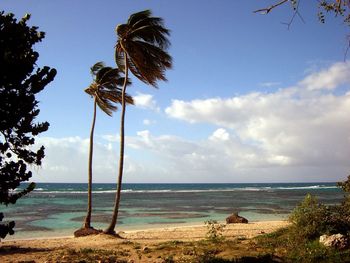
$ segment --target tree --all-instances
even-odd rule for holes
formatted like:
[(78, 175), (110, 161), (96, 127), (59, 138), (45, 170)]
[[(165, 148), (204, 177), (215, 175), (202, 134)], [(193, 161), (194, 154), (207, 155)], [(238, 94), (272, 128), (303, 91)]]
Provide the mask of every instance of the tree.
[[(93, 77), (93, 81), (85, 91), (88, 94), (94, 99), (93, 118), (90, 134), (90, 138), (88, 172), (88, 201), (87, 214), (84, 221), (83, 228), (76, 231), (74, 236), (80, 236), (99, 232), (98, 230), (94, 230), (91, 226), (92, 198), (92, 170), (93, 148), (94, 131), (96, 119), (96, 110), (97, 106), (110, 117), (112, 113), (117, 110), (117, 106), (114, 104), (121, 103), (122, 93), (120, 87), (124, 82), (124, 78), (119, 74), (121, 73), (119, 69), (105, 66), (103, 62), (98, 62), (91, 67), (91, 73)], [(126, 103), (133, 104), (132, 96), (126, 95)], [(129, 80), (127, 84), (130, 84)]]
[(337, 185), (339, 187), (343, 190), (345, 195), (344, 196), (343, 206), (344, 206), (350, 216), (350, 175), (349, 175), (346, 180), (342, 182), (338, 182)]
[[(35, 120), (39, 113), (38, 102), (35, 96), (41, 91), (53, 80), (56, 74), (56, 70), (48, 67), (38, 68), (36, 64), (39, 54), (32, 49), (35, 43), (41, 42), (46, 33), (38, 31), (38, 27), (29, 27), (26, 23), (30, 19), (30, 15), (25, 15), (19, 22), (15, 19), (13, 14), (6, 14), (0, 11), (0, 65), (1, 69), (0, 80), (0, 177), (0, 203), (5, 205), (14, 204), (19, 198), (33, 190), (36, 184), (32, 182), (25, 186), (23, 190), (17, 190), (22, 182), (28, 181), (32, 176), (32, 172), (28, 169), (28, 165), (33, 165), (40, 166), (44, 157), (44, 146), (35, 151), (31, 147), (35, 142), (35, 136), (47, 130), (49, 126), (49, 122), (35, 123)], [(13, 234), (14, 223), (11, 222), (0, 226), (0, 236), (4, 238), (7, 233)], [(0, 213), (0, 222), (4, 215)]]
[[(318, 8), (318, 17), (321, 23), (325, 23), (325, 13), (332, 13), (336, 16), (342, 16), (344, 23), (350, 26), (350, 0), (319, 0), (317, 8)], [(299, 5), (302, 0), (280, 0), (269, 6), (253, 11), (256, 13), (268, 14), (274, 9), (287, 3), (290, 3), (294, 12), (290, 22), (286, 23), (289, 28), (297, 14), (302, 20), (303, 20), (299, 12)]]
[(166, 52), (170, 44), (168, 37), (171, 32), (163, 26), (163, 19), (158, 17), (152, 17), (151, 10), (146, 10), (131, 15), (126, 24), (121, 24), (117, 26), (116, 30), (118, 38), (115, 50), (115, 59), (119, 69), (123, 70), (125, 74), (125, 78), (122, 89), (122, 103), (120, 133), (120, 154), (116, 196), (111, 223), (104, 232), (113, 235), (118, 216), (119, 207), (121, 196), (122, 183), (124, 159), (124, 136), (125, 114), (126, 107), (125, 102), (126, 98), (125, 96), (127, 84), (128, 72), (130, 68), (132, 74), (145, 83), (157, 88), (157, 81), (160, 80), (166, 81), (165, 74), (166, 69), (172, 68), (172, 57)]

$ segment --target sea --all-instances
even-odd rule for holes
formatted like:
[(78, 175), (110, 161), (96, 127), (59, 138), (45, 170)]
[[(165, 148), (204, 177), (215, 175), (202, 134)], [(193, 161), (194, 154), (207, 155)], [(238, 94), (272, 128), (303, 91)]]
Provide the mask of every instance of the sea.
[[(122, 197), (116, 231), (122, 231), (161, 227), (201, 224), (208, 220), (216, 220), (222, 223), (228, 215), (235, 212), (251, 221), (285, 220), (296, 205), (309, 193), (317, 197), (320, 202), (327, 204), (339, 204), (343, 198), (344, 192), (333, 183), (248, 183), (246, 184), (123, 184)], [(6, 220), (16, 220), (15, 235), (6, 237), (6, 239), (18, 239), (60, 236), (71, 236), (75, 230), (81, 227), (86, 214), (87, 202), (87, 184), (79, 183), (37, 183), (36, 189), (24, 197), (18, 200), (16, 205), (0, 206), (0, 211), (4, 213)], [(107, 226), (111, 218), (116, 189), (115, 184), (93, 184), (93, 207), (92, 226), (102, 229)]]

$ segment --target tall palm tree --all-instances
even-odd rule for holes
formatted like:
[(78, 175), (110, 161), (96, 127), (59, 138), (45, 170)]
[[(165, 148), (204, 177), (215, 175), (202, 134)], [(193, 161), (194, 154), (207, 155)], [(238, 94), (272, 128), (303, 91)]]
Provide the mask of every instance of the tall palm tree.
[(121, 194), (124, 160), (124, 134), (126, 91), (128, 74), (129, 68), (133, 75), (145, 83), (157, 88), (157, 81), (160, 80), (166, 81), (165, 74), (166, 69), (171, 68), (172, 64), (172, 57), (166, 52), (170, 44), (168, 38), (169, 34), (169, 30), (164, 27), (162, 18), (152, 16), (151, 10), (146, 10), (131, 15), (126, 24), (121, 24), (117, 26), (116, 31), (118, 38), (115, 50), (115, 59), (118, 67), (125, 72), (125, 80), (122, 89), (122, 103), (120, 133), (120, 149), (119, 170), (117, 184), (117, 189), (113, 213), (111, 223), (104, 232), (110, 234), (115, 234), (115, 226), (117, 221)]
[[(91, 226), (92, 197), (92, 169), (93, 147), (94, 132), (96, 119), (96, 110), (97, 106), (104, 112), (111, 117), (113, 112), (117, 110), (117, 106), (115, 104), (122, 102), (122, 90), (117, 86), (121, 86), (123, 84), (131, 84), (128, 80), (121, 76), (120, 72), (117, 68), (105, 67), (104, 62), (98, 62), (91, 67), (91, 73), (93, 77), (93, 81), (88, 88), (85, 89), (85, 92), (94, 98), (94, 105), (92, 125), (91, 127), (90, 136), (89, 161), (88, 166), (88, 201), (87, 214), (84, 221), (83, 229), (88, 230), (94, 230)], [(124, 95), (126, 103), (133, 104), (133, 99), (128, 95)]]

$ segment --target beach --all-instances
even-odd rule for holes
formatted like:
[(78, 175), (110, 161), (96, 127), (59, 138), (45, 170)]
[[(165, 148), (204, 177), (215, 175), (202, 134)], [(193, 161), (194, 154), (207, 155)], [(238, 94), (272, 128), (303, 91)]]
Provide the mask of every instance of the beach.
[[(208, 231), (207, 225), (201, 224), (201, 225), (173, 226), (158, 228), (123, 231), (119, 233), (121, 238), (101, 234), (97, 235), (77, 238), (72, 237), (43, 238), (2, 241), (0, 251), (0, 262), (74, 262), (74, 257), (94, 257), (93, 262), (107, 262), (106, 258), (113, 256), (118, 260), (112, 262), (165, 262), (166, 258), (171, 256), (175, 259), (186, 258), (191, 258), (191, 252), (186, 251), (191, 247), (200, 247), (199, 242), (207, 239), (206, 235)], [(250, 239), (259, 235), (270, 233), (278, 229), (288, 225), (288, 221), (262, 221), (245, 224), (229, 224), (224, 227), (222, 234), (225, 239), (232, 241), (236, 240), (235, 244), (241, 249), (236, 249), (222, 247), (219, 256), (226, 258), (238, 257), (244, 255), (246, 256), (259, 251), (248, 251)], [(218, 247), (222, 246), (218, 243)]]

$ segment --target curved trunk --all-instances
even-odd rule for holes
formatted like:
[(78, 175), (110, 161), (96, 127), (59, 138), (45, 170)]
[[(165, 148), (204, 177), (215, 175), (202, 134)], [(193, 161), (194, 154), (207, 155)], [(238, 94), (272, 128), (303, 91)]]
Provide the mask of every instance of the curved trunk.
[(119, 168), (117, 184), (117, 191), (116, 193), (114, 206), (113, 213), (110, 225), (108, 227), (104, 232), (104, 233), (111, 234), (115, 234), (115, 226), (117, 222), (119, 209), (120, 199), (121, 201), (122, 179), (123, 175), (124, 155), (124, 131), (125, 117), (126, 103), (125, 99), (127, 82), (128, 78), (128, 72), (127, 55), (125, 52), (125, 77), (122, 90), (122, 108), (121, 113), (120, 136), (120, 151)]
[(94, 133), (96, 117), (96, 97), (94, 100), (94, 104), (93, 119), (90, 134), (90, 143), (89, 154), (88, 173), (88, 201), (87, 214), (84, 223), (84, 228), (91, 228), (91, 222), (92, 202), (92, 167), (93, 149), (93, 145)]

